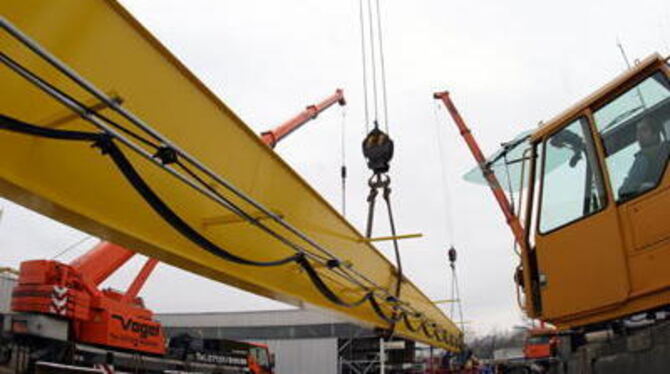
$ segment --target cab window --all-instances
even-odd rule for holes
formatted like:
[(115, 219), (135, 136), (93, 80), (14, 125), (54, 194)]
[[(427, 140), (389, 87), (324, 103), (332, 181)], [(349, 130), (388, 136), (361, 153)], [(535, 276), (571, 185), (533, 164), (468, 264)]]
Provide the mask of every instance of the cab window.
[(250, 349), (250, 353), (259, 365), (263, 367), (267, 367), (269, 364), (269, 359), (266, 350), (260, 347), (252, 346)]
[(597, 162), (590, 130), (587, 120), (583, 117), (570, 123), (559, 131), (549, 136), (544, 143), (544, 154), (542, 166), (542, 185), (539, 228), (541, 233), (546, 233), (603, 209), (605, 204), (605, 194)]
[(658, 185), (665, 169), (670, 151), (668, 144), (668, 136), (670, 132), (670, 85), (666, 76), (662, 72), (657, 72), (609, 102), (594, 112), (594, 118), (603, 143), (606, 155), (606, 163), (613, 190), (617, 201), (622, 202), (636, 197), (652, 189)]
[(536, 336), (528, 338), (527, 342), (530, 346), (531, 345), (548, 344), (550, 341), (550, 337), (548, 336)]

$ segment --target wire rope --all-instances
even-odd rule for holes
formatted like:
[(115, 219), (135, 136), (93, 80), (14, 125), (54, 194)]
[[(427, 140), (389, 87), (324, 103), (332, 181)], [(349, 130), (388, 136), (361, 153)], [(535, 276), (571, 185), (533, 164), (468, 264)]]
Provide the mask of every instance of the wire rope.
[(445, 161), (447, 157), (444, 147), (440, 121), (439, 111), (442, 110), (440, 106), (436, 104), (433, 111), (434, 115), (434, 120), (436, 135), (435, 137), (438, 150), (439, 159), (441, 187), (442, 187), (443, 193), (441, 194), (445, 218), (445, 227), (448, 239), (447, 241), (450, 247), (454, 245), (455, 239), (455, 234), (453, 212), (451, 208), (452, 203), (450, 186), (445, 168)]
[(347, 176), (346, 157), (346, 108), (342, 107), (340, 131), (341, 139), (340, 145), (341, 161), (340, 178), (341, 176), (341, 213), (343, 217), (346, 217), (346, 180)]
[(383, 45), (383, 33), (381, 15), (379, 0), (376, 0), (376, 10), (377, 24), (378, 34), (377, 32), (378, 39), (380, 62), (380, 66), (382, 94), (382, 103), (384, 115), (384, 119), (385, 129), (388, 135), (389, 133), (390, 135), (388, 111), (387, 89), (386, 76), (385, 61), (385, 57)]
[(370, 49), (371, 61), (373, 96), (374, 117), (374, 121), (375, 127), (377, 127), (379, 118), (378, 107), (378, 97), (377, 78), (377, 74), (376, 51), (374, 33), (374, 27), (372, 5), (371, 0), (367, 0), (368, 14), (368, 20), (370, 43)]
[(365, 118), (365, 123), (366, 135), (369, 131), (370, 123), (370, 115), (368, 95), (367, 60), (365, 37), (364, 7), (363, 4), (364, 0), (359, 0), (359, 11), (360, 27), (361, 51), (362, 61), (363, 83), (364, 110)]
[(52, 255), (51, 260), (54, 260), (59, 258), (80, 245), (89, 240), (93, 238), (92, 236), (88, 235), (84, 236), (84, 237), (77, 240), (53, 256)]

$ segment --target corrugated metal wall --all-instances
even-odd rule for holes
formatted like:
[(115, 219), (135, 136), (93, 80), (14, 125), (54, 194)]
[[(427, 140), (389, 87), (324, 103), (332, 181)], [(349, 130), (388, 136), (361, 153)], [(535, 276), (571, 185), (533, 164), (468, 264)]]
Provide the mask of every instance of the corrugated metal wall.
[(338, 356), (338, 342), (337, 338), (319, 338), (317, 339), (295, 339), (258, 341), (267, 344), (271, 352), (275, 353), (276, 361), (276, 374), (337, 374)]
[(6, 313), (10, 311), (11, 295), (12, 289), (16, 283), (16, 277), (10, 274), (0, 274), (0, 313)]

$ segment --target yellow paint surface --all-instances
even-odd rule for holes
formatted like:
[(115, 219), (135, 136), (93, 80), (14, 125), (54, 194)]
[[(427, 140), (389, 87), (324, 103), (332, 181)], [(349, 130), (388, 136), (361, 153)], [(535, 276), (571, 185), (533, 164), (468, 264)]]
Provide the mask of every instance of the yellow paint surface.
[[(0, 14), (107, 94), (123, 99), (123, 105), (235, 186), (284, 218), (378, 284), (391, 289), (394, 285), (394, 267), (323, 199), (277, 156), (233, 113), (116, 3), (102, 0), (10, 0), (0, 2)], [(184, 238), (155, 214), (123, 178), (110, 159), (84, 143), (46, 139), (0, 131), (0, 193), (11, 200), (65, 223), (189, 271), (262, 295), (289, 302), (302, 301), (345, 314), (366, 324), (387, 327), (367, 304), (354, 308), (337, 307), (318, 293), (305, 274), (294, 264), (271, 268), (260, 268), (233, 264), (208, 253)], [(122, 147), (134, 165), (159, 195), (188, 222), (217, 244), (240, 256), (257, 260), (281, 259), (294, 252), (249, 224), (230, 219), (231, 213), (178, 182), (156, 166)], [(68, 129), (95, 130), (90, 123), (71, 117), (71, 112), (1, 64), (0, 69), (0, 113), (34, 124)], [(75, 86), (0, 29), (0, 50), (87, 105), (97, 105), (95, 99)], [(403, 284), (402, 299), (439, 325), (456, 341), (461, 331), (418, 289), (409, 280)], [(322, 267), (319, 271), (338, 294), (352, 300), (364, 294), (356, 286)], [(435, 341), (420, 333), (412, 333), (400, 322), (396, 331), (403, 336), (455, 350), (455, 345)], [(304, 244), (271, 220), (262, 220), (269, 226), (290, 238)], [(132, 127), (111, 110), (102, 109), (101, 113)], [(259, 213), (221, 189), (253, 215)]]

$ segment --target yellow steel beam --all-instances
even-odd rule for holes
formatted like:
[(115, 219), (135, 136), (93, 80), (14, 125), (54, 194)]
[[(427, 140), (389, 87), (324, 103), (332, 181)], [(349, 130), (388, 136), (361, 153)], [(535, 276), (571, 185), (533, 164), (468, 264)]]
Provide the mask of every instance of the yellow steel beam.
[(414, 238), (418, 238), (423, 237), (423, 234), (419, 233), (416, 233), (412, 234), (407, 234), (394, 236), (390, 236), (371, 238), (363, 238), (358, 241), (365, 242), (374, 242), (396, 240), (409, 239)]
[[(99, 0), (5, 0), (0, 2), (0, 14), (104, 92), (114, 92), (124, 101), (123, 105), (241, 191), (273, 212), (281, 212), (284, 219), (380, 287), (390, 290), (395, 288), (395, 267), (369, 243), (361, 242), (362, 235), (334, 209), (189, 71), (116, 2)], [(179, 234), (155, 213), (126, 181), (108, 158), (86, 144), (29, 136), (0, 130), (0, 195), (54, 219), (186, 270), (265, 296), (291, 303), (305, 302), (342, 313), (370, 326), (389, 327), (367, 304), (351, 308), (335, 305), (318, 291), (298, 264), (262, 268), (228, 262), (204, 250)], [(63, 106), (5, 67), (0, 64), (0, 113), (30, 123), (43, 125), (45, 119), (58, 119), (58, 129), (96, 131), (88, 121), (67, 116)], [(214, 217), (224, 221), (231, 212), (179, 182), (155, 164), (121, 147), (149, 185), (193, 227), (200, 228)], [(283, 258), (296, 252), (252, 225), (228, 224), (209, 224), (203, 232), (209, 240), (237, 255), (259, 261)], [(437, 341), (419, 331), (413, 332), (402, 323), (398, 323), (395, 330), (400, 335), (456, 351), (461, 332), (412, 282), (402, 282), (401, 302), (419, 311), (411, 319), (423, 316), (447, 332), (450, 342)], [(0, 51), (83, 103), (96, 104), (95, 99), (0, 29)], [(318, 268), (326, 283), (336, 293), (350, 300), (364, 295), (366, 291), (327, 268)], [(306, 243), (272, 220), (262, 221), (277, 232), (303, 247)], [(127, 127), (133, 126), (107, 107), (99, 105), (94, 109)], [(221, 188), (220, 193), (251, 212), (255, 209)], [(392, 306), (382, 299), (382, 309), (392, 315)]]
[[(248, 222), (240, 216), (230, 213), (232, 214), (228, 214), (219, 216), (204, 218), (202, 221), (202, 226), (207, 229), (209, 226), (222, 225), (235, 223), (239, 223)], [(264, 213), (259, 212), (250, 215), (253, 219), (258, 221), (267, 220), (271, 218)], [(278, 217), (283, 218), (282, 214), (274, 212)]]
[[(77, 114), (72, 112), (71, 110), (63, 109), (63, 112), (42, 121), (37, 122), (37, 124), (45, 126), (45, 127), (54, 128), (62, 126), (68, 122), (77, 120), (80, 116)], [(100, 100), (89, 100), (84, 103), (90, 112), (98, 112), (107, 107), (107, 104), (99, 101)], [(124, 101), (121, 98), (113, 94), (109, 95), (115, 102), (120, 104)]]

